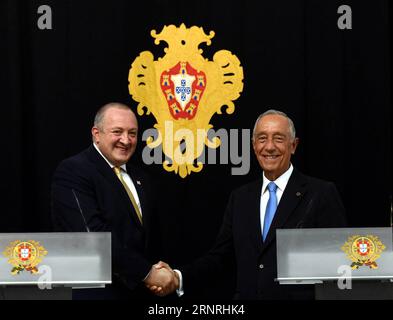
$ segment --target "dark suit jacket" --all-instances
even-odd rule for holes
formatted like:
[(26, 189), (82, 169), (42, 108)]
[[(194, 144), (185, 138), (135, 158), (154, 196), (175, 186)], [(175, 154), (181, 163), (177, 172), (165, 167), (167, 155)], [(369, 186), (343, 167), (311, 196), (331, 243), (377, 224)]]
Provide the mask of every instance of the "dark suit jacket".
[(112, 233), (112, 269), (114, 283), (123, 283), (129, 290), (133, 290), (139, 285), (150, 270), (153, 260), (150, 240), (152, 204), (155, 203), (147, 176), (140, 170), (127, 164), (127, 172), (134, 182), (142, 208), (143, 220), (143, 227), (140, 223), (126, 191), (118, 178), (108, 164), (92, 145), (88, 149), (75, 156), (61, 162), (54, 174), (52, 185), (52, 215), (55, 231), (70, 231), (75, 232), (86, 231), (86, 226), (72, 190), (74, 191), (90, 231), (107, 231)]
[(333, 183), (327, 182), (307, 176), (294, 169), (282, 196), (265, 242), (262, 239), (260, 223), (260, 201), (262, 185), (262, 179), (246, 185), (232, 192), (226, 210), (222, 226), (213, 249), (205, 256), (181, 270), (183, 275), (185, 294), (199, 285), (207, 285), (203, 280), (208, 278), (213, 274), (217, 274), (233, 262), (236, 266), (237, 274), (236, 294), (234, 298), (245, 299), (313, 299), (313, 286), (281, 285), (274, 281), (277, 276), (276, 237), (276, 228), (295, 228), (342, 227), (346, 226), (345, 211), (337, 191)]

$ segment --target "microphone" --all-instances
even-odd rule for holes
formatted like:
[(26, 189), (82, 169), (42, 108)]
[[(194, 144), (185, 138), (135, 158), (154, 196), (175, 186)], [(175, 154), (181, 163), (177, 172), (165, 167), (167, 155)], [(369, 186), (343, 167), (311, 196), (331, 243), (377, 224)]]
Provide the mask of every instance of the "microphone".
[(306, 211), (305, 215), (304, 215), (302, 220), (299, 221), (295, 228), (303, 228), (304, 224), (310, 213), (313, 206), (313, 199), (311, 199), (307, 205), (307, 207), (305, 211)]
[(90, 232), (90, 230), (88, 226), (84, 215), (79, 202), (78, 197), (77, 197), (75, 192), (73, 188), (72, 191), (73, 194), (79, 209), (81, 215), (84, 223), (85, 228), (87, 232)]

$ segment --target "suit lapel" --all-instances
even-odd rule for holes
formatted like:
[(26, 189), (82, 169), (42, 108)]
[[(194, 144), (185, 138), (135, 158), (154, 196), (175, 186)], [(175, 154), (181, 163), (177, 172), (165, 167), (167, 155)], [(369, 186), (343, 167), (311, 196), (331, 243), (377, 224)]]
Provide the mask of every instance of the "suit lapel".
[(251, 185), (249, 191), (246, 193), (249, 198), (245, 201), (245, 214), (249, 214), (250, 228), (250, 232), (249, 234), (252, 242), (256, 250), (259, 251), (262, 249), (262, 243), (263, 245), (261, 226), (260, 217), (261, 219), (260, 210), (260, 205), (262, 185), (263, 179), (258, 179), (255, 184)]
[[(105, 160), (97, 151), (93, 145), (88, 148), (87, 153), (89, 158), (96, 167), (98, 172), (100, 172), (107, 180), (111, 186), (115, 190), (115, 194), (118, 195), (120, 201), (131, 217), (134, 221), (137, 226), (142, 227), (142, 226), (139, 220), (127, 193), (127, 192), (121, 182), (107, 162)], [(139, 198), (140, 194), (137, 188)]]
[(299, 204), (307, 190), (306, 187), (306, 181), (302, 175), (294, 168), (291, 176), (285, 189), (278, 206), (266, 239), (263, 245), (263, 249), (267, 246), (275, 239), (276, 235), (276, 229), (283, 227), (288, 219), (294, 211)]

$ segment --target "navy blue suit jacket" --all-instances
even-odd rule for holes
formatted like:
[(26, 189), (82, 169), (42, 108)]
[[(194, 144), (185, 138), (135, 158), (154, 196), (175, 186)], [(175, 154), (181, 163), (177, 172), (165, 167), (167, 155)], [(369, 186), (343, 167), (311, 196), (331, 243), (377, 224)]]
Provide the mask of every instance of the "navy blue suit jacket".
[(336, 188), (333, 183), (328, 182), (307, 176), (294, 169), (282, 196), (265, 242), (262, 239), (260, 219), (260, 201), (262, 185), (262, 179), (248, 184), (232, 192), (225, 213), (223, 223), (215, 244), (208, 254), (182, 269), (185, 293), (200, 285), (206, 285), (206, 281), (201, 281), (219, 273), (231, 264), (235, 264), (237, 276), (236, 293), (235, 298), (244, 299), (313, 299), (313, 286), (280, 285), (274, 280), (277, 276), (276, 229), (281, 228), (313, 228), (342, 227), (346, 225), (345, 211)]
[[(139, 221), (135, 211), (125, 189), (116, 175), (105, 160), (92, 145), (88, 149), (76, 155), (61, 162), (54, 173), (52, 184), (52, 216), (55, 230), (77, 232), (86, 231), (86, 226), (83, 220), (84, 215), (89, 231), (107, 231), (112, 233), (112, 269), (114, 281), (118, 280), (131, 290), (135, 289), (140, 284), (150, 270), (154, 255), (150, 241), (151, 217), (154, 202), (150, 183), (147, 176), (140, 170), (127, 164), (127, 172), (131, 177), (137, 190), (143, 212), (143, 227)], [(72, 191), (74, 191), (83, 213), (83, 217), (80, 211), (75, 197)]]

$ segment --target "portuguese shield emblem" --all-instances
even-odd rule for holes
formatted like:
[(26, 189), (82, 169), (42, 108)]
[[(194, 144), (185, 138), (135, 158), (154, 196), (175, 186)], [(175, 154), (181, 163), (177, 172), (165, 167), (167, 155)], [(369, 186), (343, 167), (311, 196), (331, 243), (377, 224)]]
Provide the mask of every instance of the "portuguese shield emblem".
[(148, 137), (146, 141), (147, 146), (152, 149), (161, 146), (166, 159), (163, 163), (163, 167), (166, 171), (175, 173), (184, 178), (188, 176), (193, 172), (200, 172), (203, 167), (203, 163), (197, 160), (206, 147), (211, 148), (218, 148), (221, 142), (219, 138), (215, 137), (210, 140), (207, 133), (213, 126), (210, 121), (214, 114), (222, 114), (221, 107), (226, 106), (225, 110), (226, 114), (232, 114), (235, 109), (234, 100), (238, 99), (243, 89), (243, 69), (238, 58), (228, 50), (220, 50), (215, 53), (211, 61), (202, 55), (203, 50), (198, 47), (203, 43), (210, 45), (215, 34), (212, 30), (207, 35), (201, 27), (193, 26), (189, 29), (182, 23), (179, 28), (173, 25), (165, 26), (159, 34), (154, 29), (150, 32), (157, 45), (163, 40), (168, 46), (164, 49), (165, 55), (155, 60), (153, 54), (148, 51), (143, 51), (132, 63), (129, 73), (129, 91), (132, 97), (138, 104), (137, 111), (139, 115), (152, 114), (157, 122), (154, 126), (158, 133), (156, 137)]
[(355, 235), (348, 238), (347, 242), (345, 243), (341, 249), (345, 252), (350, 260), (352, 260), (351, 269), (357, 269), (362, 266), (367, 266), (372, 269), (376, 269), (379, 267), (375, 261), (379, 258), (385, 247), (382, 243), (377, 236), (370, 235), (364, 236), (359, 235)]

